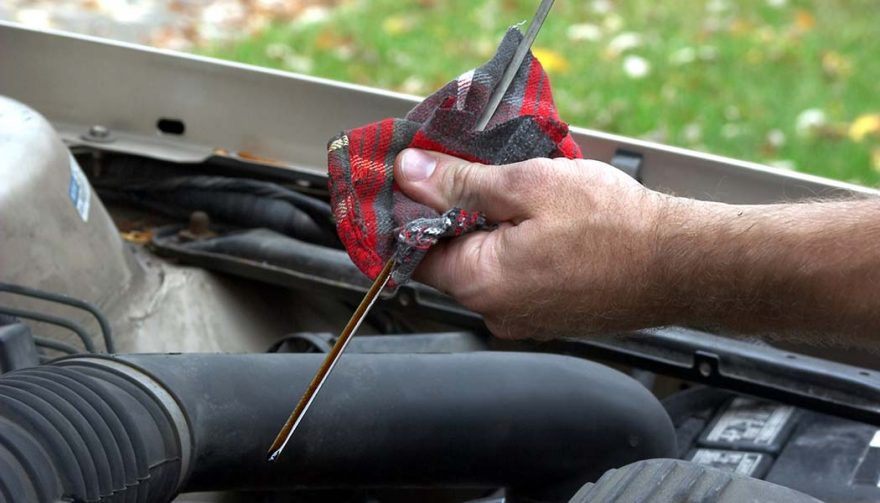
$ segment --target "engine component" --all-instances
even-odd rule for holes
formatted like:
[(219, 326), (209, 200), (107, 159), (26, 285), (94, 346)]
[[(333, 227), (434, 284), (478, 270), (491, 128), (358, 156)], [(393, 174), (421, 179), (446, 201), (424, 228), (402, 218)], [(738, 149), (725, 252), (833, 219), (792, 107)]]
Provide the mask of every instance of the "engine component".
[[(46, 120), (36, 112), (18, 102), (0, 96), (0, 181), (0, 247), (3, 251), (3, 281), (36, 286), (46, 290), (73, 294), (95, 305), (103, 305), (119, 296), (126, 289), (133, 274), (132, 263), (112, 221), (75, 160)], [(10, 298), (7, 304), (22, 308), (30, 308), (37, 305), (28, 299)]]
[(637, 462), (621, 468), (611, 470), (594, 483), (588, 483), (571, 499), (570, 503), (677, 503), (685, 501), (721, 503), (769, 502), (780, 503), (821, 503), (816, 499), (785, 487), (694, 463), (670, 459), (655, 459)]
[(0, 374), (14, 370), (39, 365), (39, 360), (34, 341), (29, 328), (25, 324), (17, 323), (4, 324), (0, 319)]
[(875, 426), (833, 417), (775, 402), (737, 395), (715, 389), (700, 387), (678, 393), (663, 401), (676, 428), (681, 457), (700, 464), (789, 487), (823, 500), (845, 502), (880, 501), (880, 434)]
[[(98, 188), (104, 196), (147, 207), (173, 217), (182, 218), (194, 211), (203, 211), (219, 221), (246, 228), (268, 228), (310, 242), (329, 247), (341, 248), (331, 216), (329, 205), (319, 199), (295, 192), (277, 184), (265, 181), (215, 176), (180, 176), (154, 180), (139, 181), (131, 180), (104, 181)], [(131, 162), (129, 157), (113, 157), (103, 168), (113, 170), (116, 164)]]
[[(115, 347), (112, 336), (112, 331), (109, 322), (102, 312), (96, 307), (87, 302), (68, 296), (13, 284), (5, 283), (0, 283), (0, 292), (6, 292), (74, 307), (87, 312), (94, 317), (100, 328), (105, 346), (106, 352), (111, 353), (115, 352)], [(91, 343), (90, 337), (86, 334), (83, 338), (84, 343), (88, 348)]]
[(67, 498), (77, 501), (168, 501), (176, 492), (187, 470), (191, 443), (185, 419), (179, 406), (161, 385), (141, 372), (135, 379), (127, 375), (125, 365), (109, 360), (96, 364), (84, 359), (67, 361), (64, 365), (40, 366), (4, 374), (0, 380), (0, 498), (6, 502), (54, 502)]
[[(289, 488), (432, 487), (510, 488), (510, 493), (540, 501), (565, 501), (586, 481), (597, 479), (607, 469), (645, 458), (674, 455), (675, 443), (671, 422), (659, 402), (637, 382), (607, 367), (573, 358), (551, 355), (483, 352), (439, 355), (347, 355), (289, 447), (291, 454), (271, 464), (265, 462), (265, 448), (288, 413), (290, 398), (298, 396), (320, 363), (322, 355), (256, 355), (208, 354), (97, 356), (70, 357), (50, 365), (14, 371), (0, 378), (0, 493), (9, 501), (53, 501), (63, 496), (83, 501), (130, 497), (142, 501), (166, 501), (178, 491)], [(290, 397), (276, 392), (279, 382), (289, 388)]]

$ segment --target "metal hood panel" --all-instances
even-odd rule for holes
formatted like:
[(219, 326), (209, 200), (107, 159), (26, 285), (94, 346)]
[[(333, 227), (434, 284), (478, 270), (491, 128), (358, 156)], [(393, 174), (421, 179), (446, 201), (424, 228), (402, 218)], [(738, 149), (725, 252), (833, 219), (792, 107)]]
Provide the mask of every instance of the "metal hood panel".
[[(326, 140), (341, 130), (386, 117), (402, 116), (418, 101), (416, 97), (327, 80), (78, 35), (39, 31), (0, 21), (0, 93), (29, 104), (50, 119), (68, 143), (91, 143), (102, 148), (179, 161), (198, 161), (218, 152), (322, 173), (326, 172)], [(621, 150), (641, 157), (639, 178), (648, 186), (686, 196), (732, 202), (757, 203), (854, 192), (879, 193), (870, 189), (818, 177), (574, 127), (575, 138), (589, 157), (608, 162)], [(186, 125), (184, 135), (161, 134), (156, 125), (161, 118), (180, 120)], [(110, 139), (97, 142), (87, 136), (89, 127), (96, 124), (110, 128)]]

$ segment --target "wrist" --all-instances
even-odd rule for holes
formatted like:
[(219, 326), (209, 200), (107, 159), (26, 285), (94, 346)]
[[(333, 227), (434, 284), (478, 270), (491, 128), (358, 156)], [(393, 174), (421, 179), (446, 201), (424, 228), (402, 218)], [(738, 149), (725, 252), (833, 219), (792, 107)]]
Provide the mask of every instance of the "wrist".
[(744, 234), (751, 230), (752, 224), (746, 224), (742, 207), (722, 203), (702, 201), (665, 195), (657, 216), (653, 275), (659, 325), (713, 325), (720, 322), (730, 302), (742, 297), (739, 292), (748, 289), (743, 283), (748, 250), (740, 248)]

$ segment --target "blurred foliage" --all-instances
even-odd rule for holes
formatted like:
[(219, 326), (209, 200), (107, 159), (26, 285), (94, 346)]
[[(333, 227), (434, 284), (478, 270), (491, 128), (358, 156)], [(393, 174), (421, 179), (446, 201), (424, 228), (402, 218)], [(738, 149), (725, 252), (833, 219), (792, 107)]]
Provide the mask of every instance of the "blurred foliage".
[[(558, 1), (533, 48), (552, 78), (555, 98), (562, 117), (573, 125), (637, 137), (869, 185), (880, 185), (880, 13), (875, 0), (702, 0)], [(425, 95), (491, 56), (507, 26), (531, 18), (537, 0), (360, 0), (341, 3), (324, 14), (271, 25), (257, 34), (234, 42), (202, 47), (202, 54), (420, 95)]]

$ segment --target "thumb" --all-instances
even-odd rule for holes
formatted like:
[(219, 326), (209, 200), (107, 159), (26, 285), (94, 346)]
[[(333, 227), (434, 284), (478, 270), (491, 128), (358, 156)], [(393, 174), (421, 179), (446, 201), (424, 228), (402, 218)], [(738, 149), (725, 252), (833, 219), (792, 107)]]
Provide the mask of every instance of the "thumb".
[(514, 220), (524, 216), (525, 209), (511, 191), (506, 190), (508, 170), (500, 166), (484, 165), (467, 161), (451, 156), (430, 151), (415, 149), (406, 149), (397, 156), (394, 168), (395, 180), (404, 193), (416, 201), (442, 212), (454, 207), (483, 212), (490, 221), (498, 222)]

